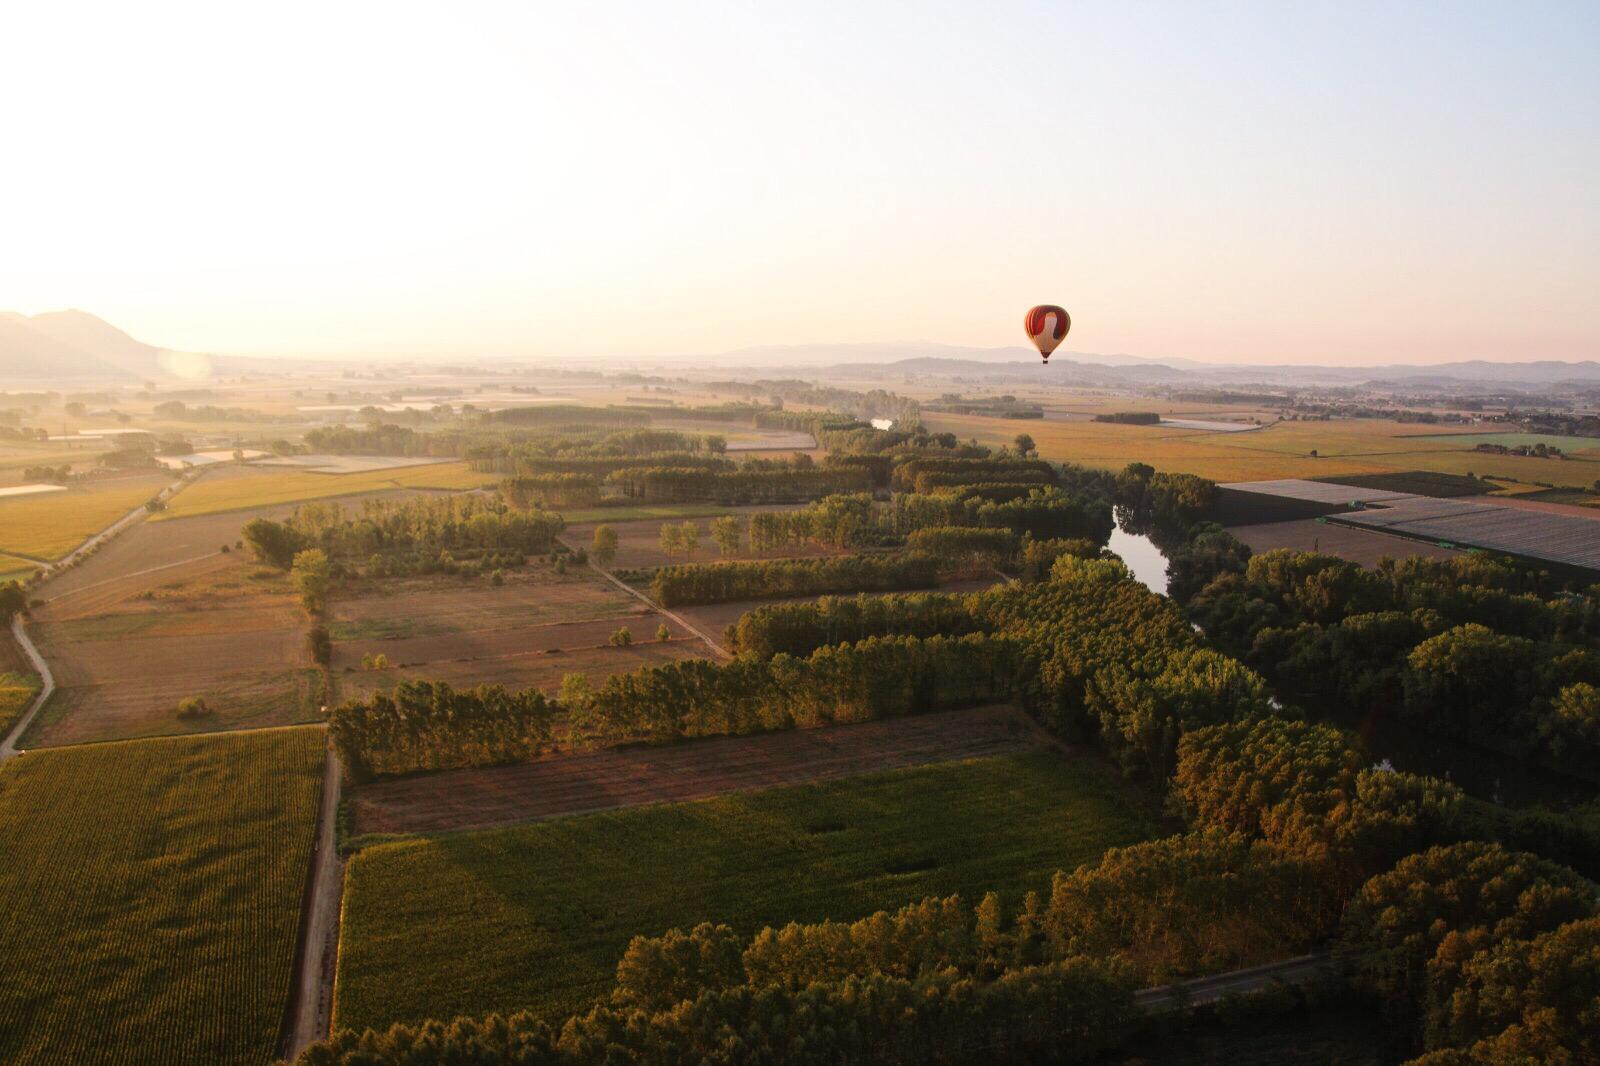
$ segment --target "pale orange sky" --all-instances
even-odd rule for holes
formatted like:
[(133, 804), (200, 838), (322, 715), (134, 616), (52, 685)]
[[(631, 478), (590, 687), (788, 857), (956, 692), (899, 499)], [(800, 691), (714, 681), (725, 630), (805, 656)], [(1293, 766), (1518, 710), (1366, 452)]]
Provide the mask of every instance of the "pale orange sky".
[(0, 307), (32, 312), (75, 305), (154, 343), (187, 350), (272, 354), (656, 356), (770, 344), (917, 340), (985, 346), (1022, 344), (1021, 311), (1034, 302), (1062, 302), (1075, 316), (1067, 350), (1248, 362), (1361, 363), (1600, 358), (1600, 73), (1600, 9), (1591, 4), (858, 4), (281, 3), (264, 8), (154, 0), (150, 4), (30, 4), (7, 14), (5, 157), (0, 169)]

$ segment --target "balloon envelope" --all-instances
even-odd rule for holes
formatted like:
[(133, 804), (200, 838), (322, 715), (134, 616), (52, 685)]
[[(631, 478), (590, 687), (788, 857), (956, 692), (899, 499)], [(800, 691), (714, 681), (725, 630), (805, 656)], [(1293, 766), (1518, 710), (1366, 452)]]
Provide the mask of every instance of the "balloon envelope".
[(1032, 308), (1025, 317), (1025, 330), (1045, 361), (1067, 335), (1071, 325), (1071, 318), (1064, 309), (1056, 305), (1040, 305)]

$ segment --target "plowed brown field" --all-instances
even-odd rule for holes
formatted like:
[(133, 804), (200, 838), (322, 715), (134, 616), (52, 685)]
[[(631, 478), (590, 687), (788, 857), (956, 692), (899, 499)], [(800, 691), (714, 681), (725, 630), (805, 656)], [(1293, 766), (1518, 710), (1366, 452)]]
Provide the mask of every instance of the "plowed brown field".
[[(497, 588), (479, 580), (467, 584), (455, 578), (406, 579), (374, 585), (360, 598), (333, 600), (329, 629), (335, 641), (333, 668), (340, 699), (363, 696), (376, 689), (389, 689), (401, 679), (440, 679), (458, 687), (488, 683), (553, 690), (567, 672), (586, 673), (596, 684), (612, 674), (680, 658), (712, 655), (704, 643), (585, 568), (575, 568), (562, 576), (538, 565), (506, 574), (506, 584)], [(609, 638), (625, 625), (635, 641), (627, 647), (611, 647)], [(364, 670), (363, 659), (381, 654), (389, 660), (390, 670)], [(656, 641), (655, 633), (664, 622), (674, 636), (669, 642)]]
[(378, 782), (352, 791), (349, 801), (358, 833), (421, 833), (487, 827), (611, 808), (705, 798), (729, 792), (830, 779), (918, 764), (1013, 753), (1036, 743), (1033, 723), (1013, 707), (996, 706), (890, 720), (748, 736), (697, 740), (664, 747), (638, 747), (555, 757), (537, 762), (485, 769), (451, 771)]

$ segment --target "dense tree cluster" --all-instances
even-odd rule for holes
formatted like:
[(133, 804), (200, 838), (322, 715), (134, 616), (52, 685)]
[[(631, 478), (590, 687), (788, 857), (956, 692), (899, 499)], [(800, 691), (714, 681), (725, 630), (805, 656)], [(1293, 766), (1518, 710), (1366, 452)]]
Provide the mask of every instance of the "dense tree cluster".
[(1593, 883), (1552, 862), (1492, 844), (1468, 842), (1411, 855), (1364, 885), (1345, 909), (1340, 942), (1358, 984), (1373, 993), (1396, 1019), (1411, 1026), (1430, 1063), (1525, 1061), (1593, 1061), (1600, 1048), (1594, 1016), (1600, 1000), (1600, 907)]
[(795, 502), (815, 499), (834, 493), (851, 493), (870, 489), (872, 477), (869, 470), (856, 467), (785, 463), (768, 460), (755, 460), (731, 469), (656, 466), (619, 470), (611, 475), (611, 481), (619, 486), (625, 496), (656, 502), (712, 502), (729, 505)]
[(602, 496), (599, 478), (592, 474), (574, 473), (540, 473), (536, 474), (524, 474), (504, 479), (500, 484), (500, 493), (512, 506), (523, 509), (532, 508), (583, 508), (596, 506)]
[(770, 659), (738, 658), (724, 664), (691, 658), (610, 676), (583, 707), (569, 708), (573, 727), (592, 739), (607, 743), (643, 740), (661, 743), (686, 737), (737, 734), (900, 716), (997, 701), (1012, 696), (1024, 652), (1021, 643), (977, 632), (963, 637), (887, 637), (818, 648), (804, 658), (779, 653)]
[(739, 656), (764, 660), (778, 654), (807, 656), (820, 647), (858, 642), (871, 637), (901, 636), (928, 637), (939, 635), (956, 636), (986, 631), (986, 623), (977, 616), (971, 596), (935, 593), (914, 593), (898, 595), (825, 596), (815, 601), (769, 603), (749, 611), (727, 629), (725, 638), (730, 649)]
[(954, 571), (970, 568), (1013, 568), (1018, 559), (1022, 540), (1010, 529), (949, 526), (931, 526), (912, 531), (906, 541), (911, 551), (932, 556), (940, 561), (941, 570)]
[(513, 762), (536, 756), (548, 748), (557, 705), (535, 690), (510, 692), (494, 684), (458, 691), (444, 682), (401, 681), (392, 692), (377, 691), (364, 700), (353, 700), (333, 708), (328, 715), (329, 736), (348, 777), (357, 782), (379, 775)]
[(1507, 563), (1471, 554), (1442, 561), (1418, 558), (1387, 562), (1372, 572), (1332, 556), (1277, 550), (1250, 559), (1243, 573), (1225, 572), (1194, 597), (1189, 613), (1213, 642), (1267, 672), (1279, 690), (1312, 707), (1333, 711), (1349, 707), (1393, 714), (1429, 732), (1520, 756), (1534, 756), (1580, 771), (1600, 753), (1600, 710), (1592, 696), (1600, 677), (1600, 594), (1539, 596), (1539, 576)]
[(730, 561), (662, 567), (655, 572), (650, 591), (656, 601), (668, 607), (753, 599), (864, 591), (895, 591), (935, 587), (938, 583), (938, 561), (924, 555), (894, 553), (814, 559), (783, 559), (764, 561)]
[(379, 573), (400, 573), (452, 567), (457, 559), (482, 557), (504, 566), (506, 556), (549, 553), (564, 525), (559, 515), (536, 510), (513, 510), (498, 501), (480, 496), (423, 497), (399, 501), (367, 500), (358, 511), (349, 514), (337, 503), (304, 503), (282, 522), (258, 517), (243, 526), (242, 535), (260, 560), (287, 570), (297, 553), (311, 547), (323, 551), (345, 573), (360, 565)]

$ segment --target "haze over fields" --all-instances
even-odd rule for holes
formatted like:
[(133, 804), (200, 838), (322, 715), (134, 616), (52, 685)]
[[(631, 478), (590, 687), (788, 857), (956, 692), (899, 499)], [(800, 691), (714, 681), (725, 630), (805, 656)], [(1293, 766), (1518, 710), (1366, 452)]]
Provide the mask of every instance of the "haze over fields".
[(1246, 3), (1229, 7), (909, 4), (551, 6), (482, 1), (457, 10), (291, 1), (249, 24), (198, 0), (149, 4), (22, 4), (6, 27), (18, 47), (0, 69), (11, 138), (39, 162), (0, 174), (7, 219), (0, 274), (4, 305), (30, 314), (80, 306), (173, 350), (271, 356), (613, 358), (708, 355), (766, 345), (934, 342), (984, 349), (1017, 344), (1020, 312), (1038, 302), (1062, 302), (1076, 318), (1070, 349), (1162, 360), (1337, 365), (1593, 359), (1600, 348), (1600, 199), (1592, 195), (1600, 160), (1600, 15), (1592, 4), (1475, 5)]

